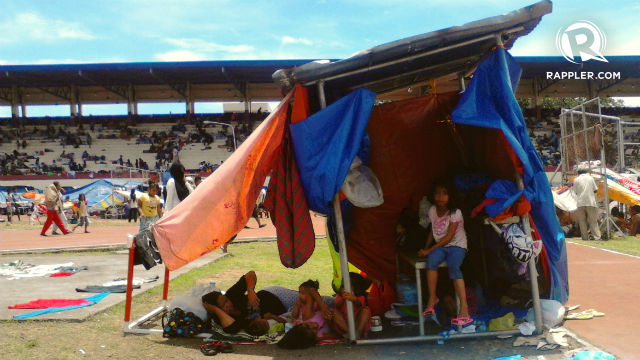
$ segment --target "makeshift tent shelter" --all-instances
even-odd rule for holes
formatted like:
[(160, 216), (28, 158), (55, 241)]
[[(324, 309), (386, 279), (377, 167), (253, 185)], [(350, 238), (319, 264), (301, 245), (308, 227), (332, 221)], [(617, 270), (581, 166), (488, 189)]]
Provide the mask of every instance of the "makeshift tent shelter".
[(73, 201), (77, 201), (80, 194), (85, 194), (87, 201), (88, 208), (90, 212), (101, 211), (111, 207), (119, 207), (123, 205), (125, 198), (121, 192), (129, 188), (135, 187), (143, 183), (142, 182), (124, 181), (114, 181), (102, 179), (64, 193), (64, 197), (68, 197)]
[[(521, 69), (506, 51), (517, 37), (529, 33), (552, 7), (550, 1), (542, 1), (529, 7), (504, 15), (379, 46), (345, 60), (327, 64), (314, 63), (277, 72), (274, 76), (286, 89), (292, 89), (279, 106), (217, 171), (208, 178), (186, 199), (157, 222), (153, 229), (153, 236), (167, 269), (175, 269), (221, 246), (241, 230), (249, 218), (262, 183), (280, 158), (287, 136), (291, 137), (302, 185), (310, 208), (322, 212), (331, 212), (334, 218), (345, 290), (351, 290), (346, 259), (375, 278), (394, 277), (395, 225), (402, 208), (416, 206), (437, 176), (481, 170), (494, 178), (514, 181), (513, 192), (500, 194), (506, 199), (495, 206), (499, 213), (523, 196), (531, 205), (531, 217), (545, 246), (543, 261), (550, 288), (548, 297), (564, 302), (568, 296), (566, 254), (563, 235), (555, 216), (550, 188), (540, 160), (528, 136), (522, 115), (514, 96)], [(370, 137), (370, 164), (383, 186), (385, 203), (377, 208), (353, 210), (353, 222), (348, 230), (344, 226), (338, 191), (356, 154), (366, 148), (365, 131)], [(460, 83), (464, 90), (464, 76), (473, 72), (473, 77), (464, 93), (435, 94), (373, 107), (376, 94), (426, 82), (430, 79), (449, 79), (462, 75)], [(528, 263), (538, 331), (541, 327), (536, 264), (534, 259)], [(355, 339), (352, 309), (348, 301), (350, 338)], [(135, 331), (129, 322), (130, 296), (125, 317), (125, 331)], [(520, 217), (527, 233), (531, 233), (528, 213)], [(393, 340), (410, 341), (436, 338), (420, 336)], [(489, 332), (471, 336), (494, 336)]]

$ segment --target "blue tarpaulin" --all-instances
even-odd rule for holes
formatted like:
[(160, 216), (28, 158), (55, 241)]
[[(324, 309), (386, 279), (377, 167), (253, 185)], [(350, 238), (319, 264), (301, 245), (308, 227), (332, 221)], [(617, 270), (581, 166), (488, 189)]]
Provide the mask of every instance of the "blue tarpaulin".
[(538, 229), (548, 255), (551, 274), (551, 287), (550, 298), (565, 303), (568, 298), (568, 274), (564, 234), (556, 217), (550, 186), (541, 161), (529, 137), (521, 110), (514, 95), (521, 73), (521, 68), (507, 51), (502, 48), (496, 48), (477, 68), (472, 79), (452, 114), (452, 119), (456, 123), (501, 130), (507, 140), (522, 163), (523, 169), (524, 193), (532, 207), (531, 216)]
[(328, 214), (331, 210), (331, 204), (333, 197), (339, 190), (360, 147), (374, 102), (376, 94), (368, 90), (358, 89), (301, 122), (290, 125), (291, 134), (300, 176), (310, 209), (319, 213)]
[[(86, 197), (88, 207), (92, 207), (113, 194), (115, 189), (124, 189), (137, 186), (143, 182), (120, 181), (120, 180), (112, 181), (101, 179), (79, 188), (74, 189), (63, 194), (64, 198), (68, 196), (71, 201), (77, 201), (80, 194), (84, 193)], [(116, 197), (121, 198), (122, 196), (116, 193)]]

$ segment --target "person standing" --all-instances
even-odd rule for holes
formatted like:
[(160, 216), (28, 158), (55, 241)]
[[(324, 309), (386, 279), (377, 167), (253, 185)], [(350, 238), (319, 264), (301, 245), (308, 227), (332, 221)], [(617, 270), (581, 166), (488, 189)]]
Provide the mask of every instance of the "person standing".
[(78, 224), (72, 229), (72, 233), (78, 227), (80, 227), (84, 225), (85, 231), (83, 232), (88, 233), (89, 233), (87, 230), (89, 221), (88, 220), (88, 210), (86, 198), (85, 194), (80, 194), (78, 202), (78, 213), (79, 219)]
[(128, 222), (129, 222), (133, 219), (135, 224), (137, 222), (138, 216), (138, 205), (136, 197), (135, 189), (131, 189), (131, 191), (128, 202), (129, 207), (128, 216)]
[(141, 231), (146, 229), (162, 216), (162, 206), (160, 198), (158, 195), (158, 186), (154, 182), (150, 181), (147, 193), (140, 196), (137, 201), (140, 214), (139, 230)]
[(65, 235), (70, 233), (66, 228), (62, 222), (58, 214), (58, 209), (61, 203), (61, 197), (60, 192), (62, 189), (59, 182), (55, 181), (55, 182), (47, 187), (45, 194), (45, 204), (47, 208), (47, 219), (41, 231), (41, 236), (47, 236), (46, 232), (53, 222), (60, 228)]
[(577, 214), (580, 230), (582, 240), (589, 240), (588, 231), (589, 230), (593, 239), (597, 241), (601, 240), (601, 235), (598, 223), (598, 207), (596, 197), (596, 195), (598, 188), (595, 181), (591, 175), (587, 173), (587, 170), (582, 169), (578, 171), (579, 175), (574, 180), (572, 190), (576, 199), (577, 205)]
[(8, 220), (7, 225), (11, 222), (12, 222), (12, 215), (14, 214), (18, 217), (18, 221), (20, 221), (20, 215), (19, 210), (17, 204), (17, 197), (15, 191), (15, 189), (9, 188), (7, 190), (6, 206), (7, 222)]
[(185, 177), (185, 168), (180, 162), (173, 162), (170, 168), (170, 171), (172, 178), (168, 180), (165, 188), (167, 193), (164, 209), (167, 212), (175, 207), (191, 193), (192, 193), (194, 189), (191, 184), (187, 183)]

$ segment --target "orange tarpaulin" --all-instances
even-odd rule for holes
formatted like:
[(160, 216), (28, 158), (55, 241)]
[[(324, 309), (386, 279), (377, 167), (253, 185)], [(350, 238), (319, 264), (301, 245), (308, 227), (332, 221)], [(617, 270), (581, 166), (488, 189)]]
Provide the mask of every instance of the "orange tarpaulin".
[(41, 194), (36, 192), (27, 192), (20, 194), (24, 197), (32, 199), (36, 201), (41, 201), (42, 203), (45, 199), (45, 194)]
[(170, 270), (174, 270), (220, 247), (243, 228), (253, 212), (256, 200), (266, 177), (273, 166), (282, 142), (289, 104), (293, 93), (289, 93), (276, 109), (216, 171), (198, 186), (194, 192), (161, 218), (153, 227), (154, 236), (163, 261)]

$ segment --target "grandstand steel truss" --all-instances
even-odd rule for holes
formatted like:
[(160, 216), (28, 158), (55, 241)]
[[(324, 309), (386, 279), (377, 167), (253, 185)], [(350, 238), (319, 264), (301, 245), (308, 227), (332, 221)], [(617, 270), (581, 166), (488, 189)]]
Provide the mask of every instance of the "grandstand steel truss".
[[(579, 164), (586, 164), (589, 174), (595, 168), (599, 168), (597, 172), (602, 175), (603, 189), (603, 206), (605, 211), (602, 225), (606, 228), (607, 239), (611, 238), (611, 226), (620, 230), (610, 215), (607, 172), (607, 155), (605, 137), (606, 137), (605, 128), (610, 128), (605, 121), (613, 122), (616, 134), (617, 154), (613, 151), (609, 153), (617, 156), (617, 163), (616, 168), (620, 170), (624, 169), (624, 138), (620, 118), (601, 114), (600, 98), (596, 97), (570, 109), (562, 109), (559, 120), (561, 131), (560, 145), (561, 157), (561, 162), (550, 181), (552, 181), (559, 169), (561, 169), (563, 184), (567, 184), (570, 177), (577, 175), (577, 168)], [(597, 108), (597, 113), (586, 111), (590, 108)]]

